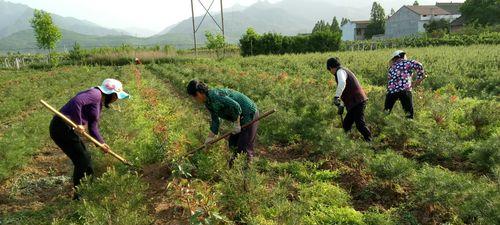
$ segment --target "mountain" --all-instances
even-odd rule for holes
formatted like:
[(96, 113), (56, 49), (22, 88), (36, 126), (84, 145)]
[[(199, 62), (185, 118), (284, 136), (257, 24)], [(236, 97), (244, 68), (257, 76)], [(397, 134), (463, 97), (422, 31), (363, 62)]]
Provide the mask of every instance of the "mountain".
[[(29, 21), (33, 16), (34, 9), (22, 4), (18, 4), (0, 0), (0, 38), (5, 37), (20, 31), (31, 29)], [(51, 14), (54, 22), (59, 28), (79, 33), (89, 35), (103, 36), (110, 35), (122, 35), (127, 33), (122, 31), (105, 28), (91, 22), (70, 17), (65, 17), (54, 14)]]
[(124, 32), (129, 34), (133, 36), (140, 37), (150, 37), (156, 34), (156, 32), (155, 31), (144, 28), (136, 27), (130, 27), (122, 29)]
[[(308, 1), (306, 4), (304, 0), (284, 0), (273, 4), (267, 1), (260, 1), (248, 7), (236, 6), (235, 10), (229, 10), (224, 13), (225, 23), (225, 31), (228, 41), (234, 43), (238, 40), (248, 27), (254, 28), (258, 33), (269, 32), (275, 32), (287, 35), (295, 35), (301, 33), (310, 33), (316, 21), (323, 20), (330, 22), (335, 15), (339, 20), (343, 17), (354, 19), (369, 19), (370, 5), (364, 8), (356, 8), (340, 6), (335, 5), (326, 1), (314, 0)], [(192, 24), (191, 19), (186, 19), (162, 34), (177, 34), (192, 35)], [(204, 41), (204, 31), (219, 32), (217, 25), (208, 16), (199, 29), (197, 34), (199, 41)], [(195, 24), (199, 24), (203, 16), (195, 17)], [(215, 13), (215, 19), (220, 22), (220, 14)]]
[[(104, 36), (86, 35), (63, 29), (61, 29), (62, 37), (61, 41), (57, 45), (56, 50), (61, 51), (66, 51), (71, 49), (75, 42), (78, 42), (82, 48), (110, 47), (115, 46), (121, 46), (122, 44), (126, 44), (134, 46), (142, 46), (165, 45), (167, 44), (175, 46), (177, 48), (191, 48), (190, 36), (179, 34), (173, 34), (144, 38), (140, 38), (126, 35)], [(37, 48), (33, 30), (30, 29), (17, 32), (8, 36), (0, 40), (0, 53), (15, 52), (43, 52)]]
[[(260, 1), (247, 7), (237, 5), (225, 11), (225, 31), (228, 42), (237, 43), (240, 37), (246, 32), (247, 28), (252, 27), (259, 33), (270, 32), (281, 33), (285, 35), (295, 35), (301, 33), (309, 33), (317, 21), (321, 19), (330, 22), (335, 15), (339, 19), (345, 17), (352, 19), (368, 19), (371, 4), (367, 4), (365, 8), (354, 8), (338, 6), (324, 0), (302, 0), (284, 0), (277, 3), (270, 3), (266, 1)], [(53, 14), (54, 21), (62, 31), (63, 37), (56, 50), (70, 49), (75, 41), (85, 48), (108, 46), (118, 46), (122, 44), (139, 45), (162, 45), (169, 44), (181, 49), (192, 48), (192, 22), (190, 18), (168, 27), (155, 36), (144, 38), (130, 36), (144, 32), (137, 28), (127, 29), (128, 32), (104, 28), (90, 22), (69, 17), (63, 17)], [(14, 4), (0, 0), (0, 52), (15, 51), (25, 52), (30, 51), (37, 51), (33, 33), (28, 22), (33, 13), (33, 9), (21, 4)], [(197, 34), (197, 40), (202, 46), (205, 40), (204, 31), (216, 32), (218, 28), (210, 17), (206, 17)], [(220, 22), (220, 14), (214, 13), (215, 19)], [(195, 18), (197, 25), (202, 19), (202, 15)]]
[(282, 9), (288, 12), (288, 13), (315, 21), (324, 20), (330, 22), (335, 15), (339, 21), (343, 17), (348, 18), (352, 20), (365, 20), (369, 19), (370, 15), (371, 7), (371, 3), (360, 4), (364, 7), (347, 7), (344, 5), (357, 5), (352, 3), (352, 1), (347, 2), (341, 5), (340, 6), (339, 1), (334, 1), (308, 0), (306, 5), (304, 0), (284, 0), (272, 5), (274, 5), (274, 7)]
[(240, 4), (236, 3), (236, 4), (229, 8), (224, 9), (225, 12), (230, 12), (241, 11), (248, 7), (246, 7)]
[(157, 36), (164, 35), (169, 32), (172, 28), (176, 27), (179, 23), (178, 23), (171, 25), (167, 27), (155, 35)]

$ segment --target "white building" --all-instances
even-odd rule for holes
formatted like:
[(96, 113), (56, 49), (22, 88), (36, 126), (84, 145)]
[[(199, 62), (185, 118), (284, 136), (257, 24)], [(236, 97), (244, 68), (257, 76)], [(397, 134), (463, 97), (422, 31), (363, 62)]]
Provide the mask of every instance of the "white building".
[(342, 34), (342, 40), (345, 41), (363, 40), (366, 38), (364, 37), (368, 24), (371, 22), (368, 20), (364, 21), (350, 21), (347, 23), (341, 26)]
[(395, 14), (388, 18), (386, 25), (385, 38), (395, 38), (407, 36), (417, 35), (425, 32), (424, 24), (428, 23), (432, 20), (436, 20), (445, 19), (451, 22), (460, 17), (461, 16), (458, 10), (449, 10), (453, 12), (450, 12), (444, 9), (443, 8), (459, 8), (461, 3), (449, 3), (441, 5), (442, 7), (432, 5), (414, 6), (404, 6), (395, 13)]

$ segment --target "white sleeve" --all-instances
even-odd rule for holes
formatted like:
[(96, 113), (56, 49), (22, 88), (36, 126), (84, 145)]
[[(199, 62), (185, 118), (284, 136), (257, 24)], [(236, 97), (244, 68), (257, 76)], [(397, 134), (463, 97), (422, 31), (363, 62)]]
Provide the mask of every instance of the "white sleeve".
[(340, 97), (342, 94), (346, 86), (347, 74), (345, 70), (341, 69), (337, 72), (337, 77), (338, 83), (336, 91), (335, 97)]

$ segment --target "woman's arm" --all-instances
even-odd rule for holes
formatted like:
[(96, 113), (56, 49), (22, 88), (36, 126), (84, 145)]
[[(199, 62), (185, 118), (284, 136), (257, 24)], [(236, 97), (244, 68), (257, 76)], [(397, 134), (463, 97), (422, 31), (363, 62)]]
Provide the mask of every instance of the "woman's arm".
[(100, 106), (94, 105), (89, 112), (90, 115), (88, 115), (89, 120), (88, 123), (89, 134), (101, 143), (105, 143), (103, 138), (99, 130), (99, 123), (100, 113), (98, 109)]
[(218, 116), (212, 111), (210, 111), (211, 117), (211, 121), (210, 130), (213, 134), (217, 135), (219, 130), (220, 124), (220, 120)]
[(417, 82), (420, 82), (426, 78), (425, 71), (423, 65), (419, 62), (415, 60), (413, 60), (411, 61), (412, 65), (412, 69), (416, 72), (417, 76), (416, 77)]
[(339, 97), (340, 98), (342, 94), (345, 89), (346, 85), (347, 75), (346, 71), (342, 69), (340, 69), (337, 73), (337, 80), (338, 82), (335, 97)]

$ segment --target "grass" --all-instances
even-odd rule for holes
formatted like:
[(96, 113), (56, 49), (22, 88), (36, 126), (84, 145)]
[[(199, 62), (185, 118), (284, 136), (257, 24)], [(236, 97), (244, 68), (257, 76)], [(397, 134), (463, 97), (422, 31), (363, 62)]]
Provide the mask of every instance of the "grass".
[[(55, 148), (48, 135), (48, 122), (52, 116), (36, 102), (41, 97), (58, 108), (77, 92), (100, 83), (102, 79), (110, 77), (122, 80), (133, 98), (115, 104), (115, 109), (103, 111), (101, 126), (106, 142), (117, 152), (145, 169), (142, 175), (129, 172), (125, 166), (91, 148), (98, 176), (82, 186), (83, 201), (75, 204), (63, 196), (54, 201), (41, 202), (41, 207), (0, 212), (2, 224), (215, 224), (444, 224), (495, 224), (498, 220), (498, 158), (494, 146), (498, 145), (499, 118), (496, 114), (498, 89), (493, 84), (498, 83), (497, 46), (478, 46), (468, 47), (436, 47), (408, 49), (410, 56), (422, 61), (430, 76), (424, 87), (415, 91), (417, 116), (414, 121), (406, 121), (399, 105), (389, 117), (383, 114), (386, 57), (391, 50), (338, 53), (343, 62), (356, 73), (369, 93), (370, 100), (367, 110), (367, 120), (376, 137), (373, 144), (365, 144), (356, 132), (345, 136), (329, 103), (335, 84), (324, 69), (324, 61), (333, 53), (216, 59), (198, 59), (174, 58), (166, 63), (143, 66), (66, 66), (48, 70), (0, 70), (1, 108), (0, 148), (8, 150), (0, 152), (0, 178), (4, 194), (13, 189), (13, 183), (32, 184), (21, 168), (30, 167), (32, 156), (41, 153), (43, 147)], [(194, 104), (185, 94), (185, 85), (191, 78), (199, 78), (214, 86), (227, 86), (244, 92), (257, 102), (262, 111), (277, 107), (278, 113), (262, 122), (259, 134), (258, 158), (248, 167), (241, 156), (232, 170), (227, 167), (228, 152), (224, 143), (187, 157), (186, 152), (200, 145), (208, 128), (209, 118), (204, 107)], [(8, 204), (23, 204), (16, 198), (8, 198)], [(49, 188), (41, 189), (46, 193), (58, 194)], [(462, 57), (450, 57), (462, 52), (469, 52)], [(478, 56), (485, 54), (494, 56), (487, 59)], [(481, 76), (474, 75), (474, 71), (480, 71)], [(54, 175), (42, 174), (50, 179)]]

